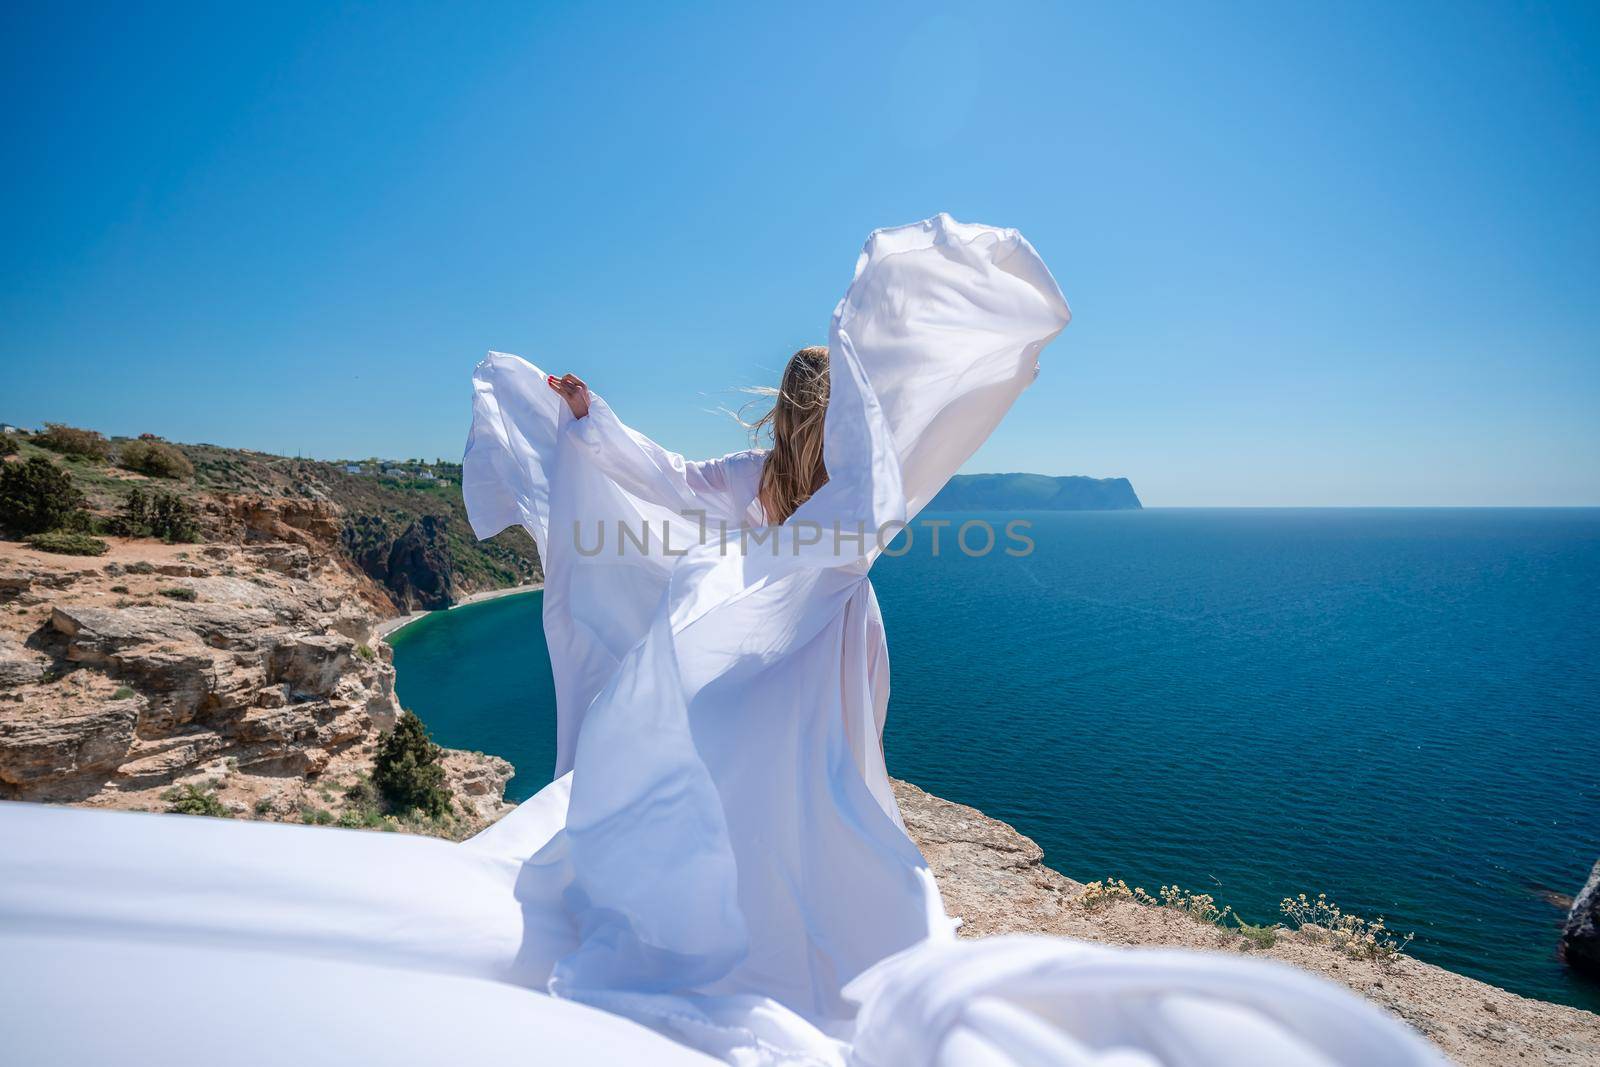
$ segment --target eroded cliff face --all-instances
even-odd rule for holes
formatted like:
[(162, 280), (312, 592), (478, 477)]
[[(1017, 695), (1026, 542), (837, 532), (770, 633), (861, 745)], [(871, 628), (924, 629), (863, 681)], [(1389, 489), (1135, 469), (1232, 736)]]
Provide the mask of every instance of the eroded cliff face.
[[(388, 648), (374, 637), (374, 627), (393, 610), (385, 591), (341, 560), (332, 513), (303, 503), (239, 498), (223, 501), (211, 515), (216, 543), (189, 545), (114, 539), (106, 557), (48, 555), (14, 542), (0, 542), (0, 798), (167, 811), (174, 787), (195, 786), (236, 816), (332, 822), (349, 807), (344, 795), (369, 771), (378, 735), (392, 727), (399, 712)], [(451, 752), (444, 761), (459, 817), (436, 831), (462, 836), (499, 816), (511, 766), (495, 757)]]
[(400, 525), (379, 517), (359, 517), (348, 522), (343, 531), (345, 550), (360, 569), (380, 584), (401, 611), (433, 610), (449, 607), (464, 595), (449, 553), (444, 524), (434, 516), (425, 515)]

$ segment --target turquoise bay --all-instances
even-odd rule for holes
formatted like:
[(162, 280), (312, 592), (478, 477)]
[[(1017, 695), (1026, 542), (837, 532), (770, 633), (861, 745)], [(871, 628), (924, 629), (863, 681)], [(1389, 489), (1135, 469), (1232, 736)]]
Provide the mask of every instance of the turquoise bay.
[[(1032, 556), (932, 554), (925, 536), (902, 558), (880, 560), (873, 573), (889, 632), (894, 687), (885, 745), (892, 773), (1014, 824), (1045, 847), (1047, 863), (1078, 879), (1114, 876), (1150, 886), (1173, 882), (1214, 894), (1253, 921), (1270, 920), (1282, 895), (1323, 891), (1349, 910), (1387, 916), (1395, 929), (1417, 932), (1416, 956), (1518, 992), (1600, 1010), (1600, 992), (1571, 980), (1553, 955), (1561, 913), (1542, 894), (1574, 891), (1600, 851), (1600, 769), (1591, 738), (1600, 716), (1600, 509), (1155, 509), (1138, 512), (1032, 513)], [(509, 795), (523, 800), (547, 780), (554, 754), (553, 698), (537, 592), (434, 613), (393, 636), (400, 694), (444, 744), (498, 753), (519, 768)]]

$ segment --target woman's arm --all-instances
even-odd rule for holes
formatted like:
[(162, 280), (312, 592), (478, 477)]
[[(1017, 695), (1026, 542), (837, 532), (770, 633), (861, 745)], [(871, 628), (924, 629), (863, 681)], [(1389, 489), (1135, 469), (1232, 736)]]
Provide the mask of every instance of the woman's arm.
[(613, 482), (638, 499), (681, 512), (698, 511), (736, 523), (741, 521), (753, 490), (761, 458), (748, 452), (705, 461), (692, 461), (666, 449), (620, 422), (601, 398), (591, 393), (585, 383), (574, 375), (547, 376), (547, 385), (564, 399), (574, 419), (563, 429)]

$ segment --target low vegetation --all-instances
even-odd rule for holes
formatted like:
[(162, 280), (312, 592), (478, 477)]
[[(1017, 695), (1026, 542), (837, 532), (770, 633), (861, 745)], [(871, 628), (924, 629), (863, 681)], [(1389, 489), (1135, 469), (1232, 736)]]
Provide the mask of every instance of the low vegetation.
[(1078, 899), (1080, 906), (1092, 911), (1115, 901), (1126, 901), (1148, 907), (1165, 907), (1199, 921), (1221, 926), (1233, 913), (1231, 907), (1218, 907), (1213, 897), (1208, 894), (1191, 894), (1175, 885), (1161, 885), (1157, 896), (1153, 896), (1140, 887), (1130, 887), (1121, 878), (1087, 883), (1084, 891)]
[(302, 822), (309, 825), (332, 825), (335, 821), (335, 816), (329, 810), (309, 804), (302, 804), (299, 811)]
[(1315, 940), (1330, 944), (1351, 958), (1383, 961), (1403, 955), (1415, 934), (1396, 935), (1386, 927), (1384, 918), (1369, 920), (1345, 913), (1321, 893), (1314, 900), (1302, 893), (1281, 901), (1280, 910), (1301, 933)]
[(1254, 925), (1246, 922), (1235, 913), (1234, 917), (1239, 934), (1245, 939), (1247, 948), (1267, 949), (1276, 945), (1281, 927), (1277, 923)]
[(110, 443), (103, 435), (95, 431), (77, 428), (58, 423), (46, 423), (44, 431), (33, 436), (32, 441), (42, 447), (66, 456), (95, 461), (106, 461), (110, 455)]
[[(1328, 944), (1350, 958), (1383, 962), (1402, 956), (1415, 935), (1408, 934), (1401, 937), (1388, 930), (1382, 917), (1373, 921), (1345, 913), (1320, 893), (1313, 899), (1303, 893), (1281, 901), (1279, 910), (1300, 934), (1319, 943)], [(1219, 906), (1210, 894), (1186, 892), (1177, 886), (1162, 886), (1155, 896), (1118, 878), (1089, 882), (1076, 900), (1083, 909), (1093, 911), (1118, 902), (1171, 910), (1198, 921), (1227, 928), (1241, 935), (1247, 948), (1271, 948), (1276, 942), (1283, 927), (1279, 924), (1252, 925), (1244, 920), (1228, 906)], [(1236, 926), (1225, 927), (1230, 917)]]
[(188, 479), (194, 476), (194, 466), (179, 449), (163, 441), (145, 438), (124, 442), (118, 449), (117, 465), (125, 469), (145, 474), (153, 477), (171, 479)]
[(173, 813), (228, 818), (231, 814), (214, 792), (192, 784), (172, 788), (162, 795), (162, 799), (168, 803), (168, 811)]
[(30, 535), (26, 539), (28, 544), (37, 550), (58, 554), (82, 556), (94, 556), (103, 555), (108, 549), (108, 543), (88, 534), (63, 531), (52, 531)]

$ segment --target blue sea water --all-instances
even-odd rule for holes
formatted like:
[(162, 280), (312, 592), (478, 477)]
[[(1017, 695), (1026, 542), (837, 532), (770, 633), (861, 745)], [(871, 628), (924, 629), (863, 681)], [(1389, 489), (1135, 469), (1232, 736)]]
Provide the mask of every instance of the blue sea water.
[[(893, 690), (886, 744), (890, 772), (1012, 823), (1044, 846), (1047, 863), (1081, 881), (1113, 875), (1150, 888), (1168, 882), (1211, 893), (1255, 922), (1272, 920), (1283, 895), (1325, 892), (1348, 911), (1387, 917), (1393, 929), (1416, 932), (1415, 956), (1524, 994), (1600, 1010), (1600, 989), (1574, 981), (1554, 957), (1562, 913), (1545, 894), (1575, 892), (1600, 852), (1600, 612), (1600, 509), (1150, 509), (1142, 512), (1029, 513), (1036, 548), (1029, 557), (966, 557), (945, 541), (937, 558), (918, 528), (904, 558), (880, 560), (873, 573), (889, 632)], [(395, 636), (400, 695), (444, 744), (493, 751), (519, 766), (512, 797), (536, 792), (553, 760), (553, 700), (536, 593), (434, 614)]]

